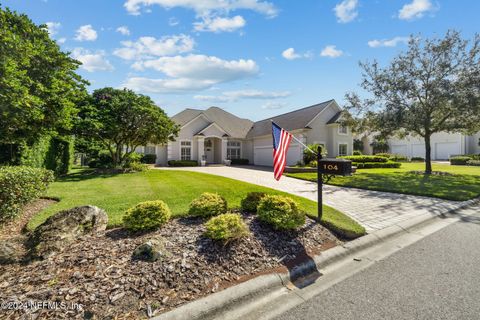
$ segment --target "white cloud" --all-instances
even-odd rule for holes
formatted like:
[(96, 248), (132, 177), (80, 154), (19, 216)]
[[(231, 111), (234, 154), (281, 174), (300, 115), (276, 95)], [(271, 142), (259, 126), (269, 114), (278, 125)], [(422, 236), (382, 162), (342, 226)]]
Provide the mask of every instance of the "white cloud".
[(242, 16), (238, 15), (231, 18), (226, 18), (218, 17), (212, 18), (208, 17), (204, 17), (202, 21), (194, 23), (194, 30), (199, 31), (216, 32), (214, 33), (223, 32), (232, 32), (236, 30), (245, 26), (246, 22)]
[(58, 44), (62, 44), (66, 42), (67, 39), (65, 37), (61, 37), (63, 38), (60, 38), (56, 40)]
[(93, 29), (92, 25), (88, 24), (90, 25), (84, 25), (78, 28), (76, 32), (76, 35), (75, 40), (80, 41), (95, 41), (97, 38), (97, 32)]
[(194, 96), (194, 98), (201, 101), (216, 102), (231, 102), (236, 101), (242, 99), (272, 99), (283, 98), (291, 95), (291, 93), (287, 91), (277, 92), (269, 92), (258, 90), (247, 90), (227, 91), (222, 93), (222, 95), (218, 96), (204, 95), (200, 95)]
[(334, 8), (335, 14), (337, 18), (337, 21), (341, 23), (347, 23), (353, 21), (358, 15), (357, 7), (358, 5), (358, 1), (356, 0), (345, 0), (335, 6)]
[(423, 17), (426, 12), (434, 10), (434, 8), (430, 0), (413, 0), (412, 2), (404, 5), (399, 11), (398, 15), (399, 19), (406, 20), (410, 20)]
[(168, 23), (171, 26), (175, 26), (179, 24), (180, 23), (178, 19), (174, 17), (170, 17)]
[(161, 93), (182, 92), (186, 92), (210, 88), (216, 84), (233, 81), (254, 76), (258, 73), (259, 69), (255, 61), (242, 59), (226, 61), (213, 56), (197, 55), (163, 57), (153, 60), (141, 61), (137, 61), (136, 68), (149, 68), (161, 72), (170, 78), (164, 79), (153, 79), (136, 77), (127, 79), (124, 85), (125, 86), (137, 91)]
[(337, 49), (335, 45), (328, 45), (321, 51), (320, 55), (323, 57), (326, 57), (335, 58), (339, 57), (343, 55), (343, 51), (338, 49)]
[(375, 39), (370, 41), (368, 41), (368, 45), (373, 48), (384, 47), (394, 47), (398, 45), (396, 44), (403, 43), (408, 43), (409, 39), (409, 37), (395, 37), (391, 39), (385, 39), (379, 40)]
[(270, 17), (276, 16), (278, 12), (277, 8), (270, 2), (258, 0), (200, 0), (126, 0), (124, 6), (129, 13), (135, 15), (139, 15), (141, 7), (145, 6), (159, 5), (166, 9), (178, 7), (194, 10), (198, 16), (210, 16), (213, 14), (226, 14), (232, 11), (243, 9), (256, 11)]
[[(301, 58), (311, 58), (313, 57), (313, 53), (312, 51), (308, 51), (304, 53), (301, 54), (296, 52), (294, 48), (291, 47), (283, 51), (282, 54), (283, 57), (288, 60), (293, 60)], [(267, 62), (268, 60), (270, 58), (267, 58)]]
[(105, 57), (105, 52), (103, 51), (92, 52), (88, 50), (81, 48), (75, 48), (72, 52), (72, 57), (78, 61), (82, 62), (81, 68), (82, 68), (89, 72), (104, 71), (113, 71), (114, 67), (111, 64)]
[(287, 104), (283, 102), (274, 101), (270, 101), (261, 106), (262, 109), (281, 109), (286, 107), (287, 105)]
[(165, 36), (159, 39), (152, 37), (142, 37), (135, 41), (122, 41), (123, 48), (114, 49), (114, 54), (126, 60), (143, 59), (188, 52), (192, 51), (195, 44), (195, 41), (189, 36), (182, 34), (179, 35)]
[(48, 22), (44, 23), (47, 25), (49, 35), (52, 36), (56, 35), (61, 27), (61, 23), (57, 22)]
[(126, 26), (121, 26), (117, 28), (116, 31), (123, 35), (127, 36), (130, 35), (130, 31), (128, 27)]

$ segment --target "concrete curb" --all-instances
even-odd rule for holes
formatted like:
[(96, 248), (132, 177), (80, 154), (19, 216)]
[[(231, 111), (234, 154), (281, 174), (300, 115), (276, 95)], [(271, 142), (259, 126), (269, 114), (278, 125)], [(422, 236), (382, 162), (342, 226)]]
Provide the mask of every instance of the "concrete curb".
[(480, 203), (480, 197), (471, 200), (460, 202), (453, 207), (440, 214), (427, 214), (408, 220), (399, 222), (391, 226), (371, 233), (342, 245), (329, 249), (314, 257), (313, 260), (295, 267), (288, 273), (275, 273), (259, 276), (247, 281), (213, 294), (207, 296), (179, 307), (173, 310), (152, 318), (156, 320), (183, 320), (212, 319), (229, 309), (234, 309), (246, 301), (254, 299), (269, 292), (280, 289), (290, 282), (301, 277), (308, 275), (313, 271), (321, 269), (342, 259), (347, 256), (368, 248), (388, 239), (403, 233), (410, 233), (412, 229), (428, 223), (432, 220), (443, 217), (461, 209)]

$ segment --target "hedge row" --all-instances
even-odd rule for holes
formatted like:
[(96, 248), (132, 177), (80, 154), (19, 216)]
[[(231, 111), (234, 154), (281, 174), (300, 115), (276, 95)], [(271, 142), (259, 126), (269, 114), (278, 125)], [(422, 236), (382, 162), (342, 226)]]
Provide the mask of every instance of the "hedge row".
[(358, 168), (359, 169), (380, 168), (400, 168), (401, 166), (401, 162), (388, 161), (386, 162), (362, 162), (364, 163), (358, 162), (352, 162), (352, 166), (354, 166)]
[(387, 157), (367, 155), (361, 155), (357, 156), (346, 156), (338, 157), (345, 159), (353, 161), (351, 162), (354, 163), (374, 163), (372, 162), (384, 163), (388, 161), (388, 159)]
[(474, 159), (467, 161), (467, 165), (474, 166), (480, 166), (480, 160), (472, 160)]
[(450, 164), (453, 165), (467, 165), (467, 162), (470, 160), (472, 160), (472, 158), (468, 156), (457, 156), (455, 157), (451, 157), (450, 160)]
[(46, 190), (49, 184), (55, 179), (52, 171), (41, 168), (35, 168), (24, 166), (6, 166), (4, 167), (0, 167), (0, 223), (15, 217), (20, 213), (24, 205), (33, 200), (41, 196)]
[(169, 162), (168, 160), (168, 165), (174, 167), (183, 167), (198, 166), (198, 162), (195, 160), (170, 160)]
[(248, 165), (249, 163), (249, 159), (232, 159), (231, 162), (232, 165)]

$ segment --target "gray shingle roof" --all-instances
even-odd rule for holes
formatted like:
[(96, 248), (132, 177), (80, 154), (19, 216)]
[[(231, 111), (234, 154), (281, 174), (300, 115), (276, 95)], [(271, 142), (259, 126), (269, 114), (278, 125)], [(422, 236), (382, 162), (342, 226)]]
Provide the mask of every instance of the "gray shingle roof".
[(172, 118), (178, 125), (182, 126), (201, 114), (203, 114), (211, 121), (219, 125), (222, 129), (226, 131), (229, 136), (236, 138), (244, 138), (252, 127), (253, 123), (251, 120), (245, 119), (240, 118), (220, 108), (216, 107), (211, 107), (206, 110), (191, 109), (187, 109), (173, 116)]
[(252, 128), (248, 134), (246, 138), (251, 138), (259, 136), (267, 135), (271, 133), (271, 120), (280, 126), (288, 131), (305, 128), (310, 121), (319, 113), (325, 109), (333, 100), (329, 100), (321, 103), (287, 113), (263, 120), (255, 122)]

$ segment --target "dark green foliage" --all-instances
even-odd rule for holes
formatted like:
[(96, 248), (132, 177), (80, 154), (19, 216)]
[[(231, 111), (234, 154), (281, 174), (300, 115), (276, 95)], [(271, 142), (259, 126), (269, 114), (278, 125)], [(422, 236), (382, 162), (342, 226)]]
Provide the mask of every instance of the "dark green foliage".
[(376, 156), (366, 155), (362, 155), (360, 156), (345, 156), (339, 157), (337, 158), (341, 158), (349, 160), (356, 163), (373, 162), (387, 162), (389, 158), (380, 156), (374, 155)]
[(358, 155), (363, 155), (363, 153), (362, 152), (358, 150), (354, 150), (352, 154), (355, 156)]
[(20, 144), (25, 143), (30, 147), (41, 137), (46, 134), (51, 135), (62, 134), (71, 129), (73, 119), (77, 112), (76, 105), (86, 94), (85, 86), (86, 82), (75, 72), (80, 63), (61, 50), (54, 40), (50, 39), (46, 25), (35, 25), (26, 15), (13, 12), (8, 9), (0, 8), (0, 86), (1, 90), (0, 99), (0, 144)]
[(359, 169), (381, 168), (400, 168), (401, 166), (401, 162), (388, 161), (386, 162), (352, 162), (352, 166), (354, 166), (358, 168)]
[(299, 228), (305, 224), (306, 214), (300, 210), (297, 203), (292, 198), (283, 196), (273, 195), (268, 195), (263, 197), (258, 206), (257, 211), (259, 219), (273, 226), (273, 228), (280, 230), (286, 230)]
[(113, 161), (109, 152), (107, 151), (100, 151), (97, 156), (89, 161), (88, 165), (92, 168), (101, 168), (99, 169), (113, 168)]
[(24, 142), (21, 146), (20, 153), (20, 164), (23, 165), (38, 168), (46, 168), (46, 158), (49, 151), (52, 138), (46, 134), (38, 140), (35, 144), (29, 147)]
[(168, 165), (174, 167), (183, 167), (198, 166), (198, 162), (195, 160), (170, 160), (169, 162), (168, 160)]
[(71, 167), (73, 163), (73, 156), (74, 158), (73, 149), (73, 140), (70, 138), (63, 138), (55, 137), (50, 140), (50, 145), (45, 158), (45, 168), (53, 171), (57, 175), (62, 175), (67, 174)]
[(458, 156), (454, 157), (451, 157), (450, 160), (450, 164), (453, 165), (466, 165), (469, 160), (472, 160), (472, 158), (468, 156)]
[(383, 138), (376, 137), (376, 140), (375, 140), (370, 144), (373, 150), (373, 153), (376, 154), (380, 153), (384, 153), (388, 152), (389, 148), (388, 142)]
[(249, 160), (247, 159), (232, 159), (231, 162), (232, 165), (247, 165), (249, 164)]
[(76, 124), (76, 133), (85, 140), (95, 142), (101, 145), (103, 149), (108, 150), (112, 159), (114, 167), (120, 167), (125, 165), (128, 158), (139, 147), (150, 143), (155, 144), (165, 143), (174, 139), (180, 127), (172, 121), (161, 108), (156, 105), (149, 96), (137, 94), (131, 90), (126, 89), (102, 88), (94, 91), (92, 95), (85, 99), (80, 106), (79, 118)]
[(48, 170), (40, 168), (34, 168), (23, 166), (6, 166), (4, 167), (0, 167), (0, 222), (13, 218), (20, 213), (24, 205), (42, 195), (46, 190), (48, 186), (54, 179), (53, 173)]
[(257, 208), (260, 201), (265, 195), (266, 197), (266, 193), (260, 192), (249, 192), (246, 197), (241, 200), (241, 207), (242, 211), (250, 213), (255, 213), (257, 212)]
[(413, 162), (423, 162), (426, 160), (422, 157), (412, 157), (410, 160)]
[(480, 160), (475, 160), (471, 159), (473, 160), (468, 160), (466, 164), (470, 166), (480, 166)]
[(169, 208), (166, 203), (160, 200), (150, 201), (142, 202), (131, 208), (127, 210), (123, 219), (124, 227), (132, 231), (144, 231), (157, 229), (164, 225), (169, 221), (171, 216), (171, 212)]
[(225, 199), (221, 196), (217, 194), (205, 192), (199, 197), (193, 200), (190, 204), (188, 213), (193, 216), (208, 217), (212, 216), (216, 216), (227, 212), (227, 203)]
[(359, 151), (360, 153), (361, 154), (364, 150), (364, 144), (362, 140), (358, 139), (354, 139), (353, 143), (353, 147), (354, 151)]
[(392, 154), (389, 159), (389, 160), (398, 162), (399, 161), (408, 161), (408, 160), (407, 156), (396, 154)]
[[(305, 148), (303, 152), (303, 162), (306, 166), (307, 165), (312, 161), (313, 161), (317, 160), (317, 156), (316, 153), (312, 153), (311, 151), (306, 148)], [(321, 146), (321, 152), (324, 157), (326, 154), (326, 149), (322, 146), (318, 144), (311, 144), (306, 146), (310, 149), (316, 152), (317, 152), (318, 147)]]
[(143, 154), (141, 160), (139, 160), (143, 163), (148, 164), (155, 164), (156, 162), (157, 155), (155, 154)]
[(205, 225), (206, 229), (205, 236), (214, 240), (224, 241), (224, 243), (244, 237), (249, 235), (248, 228), (244, 222), (239, 214), (230, 213), (226, 213), (212, 218), (207, 221)]

